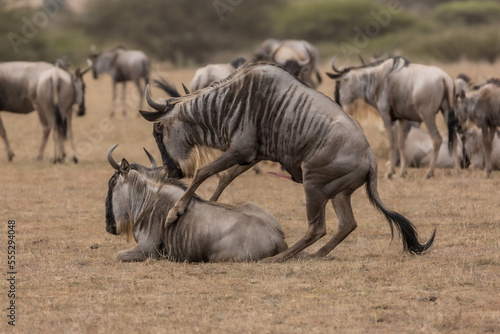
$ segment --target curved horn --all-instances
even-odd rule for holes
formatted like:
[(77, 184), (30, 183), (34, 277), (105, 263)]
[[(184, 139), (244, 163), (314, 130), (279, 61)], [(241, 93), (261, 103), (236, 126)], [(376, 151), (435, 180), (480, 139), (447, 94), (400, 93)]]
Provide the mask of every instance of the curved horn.
[(165, 111), (165, 110), (167, 107), (167, 103), (164, 104), (158, 103), (155, 101), (153, 101), (150, 95), (149, 83), (146, 87), (145, 94), (148, 105), (152, 107), (154, 109), (158, 111)]
[(312, 63), (314, 59), (313, 59), (314, 57), (307, 46), (305, 46), (306, 51), (307, 53), (308, 59), (303, 61), (304, 62), (298, 62), (301, 67), (308, 65)]
[(281, 42), (280, 45), (271, 53), (270, 58), (269, 56), (270, 61), (277, 63), (274, 57), (275, 57), (275, 55), (283, 45)]
[(334, 56), (331, 63), (331, 66), (334, 71), (338, 73), (342, 73), (346, 70), (343, 68), (340, 70), (335, 67), (334, 63), (336, 59), (337, 56)]
[(93, 65), (93, 62), (89, 59), (87, 59), (88, 67), (82, 71), (81, 70), (80, 76), (82, 76), (86, 73), (91, 69), (92, 69)]
[(150, 161), (151, 165), (150, 169), (151, 168), (157, 168), (157, 164), (153, 156), (143, 147), (143, 149), (147, 155)]
[(358, 56), (363, 66), (365, 66), (366, 65), (364, 60), (361, 55), (362, 54), (358, 54)]
[(185, 94), (190, 94), (191, 93), (187, 87), (186, 87), (184, 83), (182, 83), (182, 86), (184, 90)]
[(107, 153), (107, 157), (108, 161), (112, 167), (116, 170), (120, 170), (120, 164), (116, 162), (112, 156), (113, 152), (118, 145), (117, 143), (116, 145), (115, 145), (109, 149)]

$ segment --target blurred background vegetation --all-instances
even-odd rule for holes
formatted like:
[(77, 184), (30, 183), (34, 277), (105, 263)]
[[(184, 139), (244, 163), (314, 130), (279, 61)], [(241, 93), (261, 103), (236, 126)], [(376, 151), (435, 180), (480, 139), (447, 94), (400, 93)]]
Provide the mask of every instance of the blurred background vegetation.
[(223, 0), (78, 0), (0, 0), (0, 60), (40, 60), (53, 61), (64, 54), (75, 63), (83, 63), (90, 53), (91, 47), (102, 50), (119, 44), (145, 51), (153, 60), (179, 66), (190, 66), (210, 62), (227, 61), (239, 55), (250, 57), (254, 48), (263, 40), (270, 37), (281, 39), (305, 39), (318, 46), (323, 61), (328, 61), (334, 54), (349, 55), (360, 52), (364, 57), (389, 52), (402, 54), (414, 61), (428, 59), (451, 62), (465, 58), (476, 61), (495, 61), (500, 52), (500, 1), (486, 0), (481, 1), (339, 0)]

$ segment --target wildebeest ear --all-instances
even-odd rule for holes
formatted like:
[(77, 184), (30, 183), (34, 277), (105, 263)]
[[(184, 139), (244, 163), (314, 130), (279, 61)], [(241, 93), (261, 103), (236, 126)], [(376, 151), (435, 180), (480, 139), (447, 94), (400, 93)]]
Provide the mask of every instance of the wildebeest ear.
[(163, 132), (164, 127), (162, 123), (158, 122), (156, 123), (154, 123), (154, 129), (157, 133), (162, 134)]
[(159, 111), (152, 112), (143, 110), (139, 110), (139, 111), (143, 117), (144, 118), (150, 122), (157, 122), (162, 120), (162, 117), (166, 116), (168, 114), (165, 112), (157, 112)]
[(128, 161), (124, 158), (123, 158), (121, 163), (120, 166), (120, 172), (123, 174), (127, 175), (130, 170), (131, 167)]

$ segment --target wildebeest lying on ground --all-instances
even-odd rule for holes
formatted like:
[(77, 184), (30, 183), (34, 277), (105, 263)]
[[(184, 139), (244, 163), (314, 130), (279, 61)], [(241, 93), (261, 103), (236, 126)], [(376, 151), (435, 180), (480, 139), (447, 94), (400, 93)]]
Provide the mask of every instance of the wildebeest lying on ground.
[[(429, 165), (432, 153), (432, 139), (427, 131), (416, 126), (415, 123), (410, 122), (406, 123), (409, 128), (405, 143), (404, 155), (409, 167), (428, 167)], [(485, 165), (485, 157), (482, 144), (481, 131), (474, 127), (472, 127), (467, 130), (462, 132), (457, 140), (456, 152), (461, 168), (480, 169), (484, 169)], [(443, 141), (440, 148), (436, 162), (436, 167), (441, 168), (455, 168), (455, 163), (453, 153), (448, 150), (448, 140), (444, 134)], [(497, 130), (494, 136), (491, 155), (492, 169), (496, 170), (500, 169), (500, 142), (499, 131)]]
[(242, 172), (262, 160), (278, 161), (290, 174), (293, 180), (303, 184), (305, 193), (308, 228), (306, 235), (293, 246), (267, 261), (283, 261), (295, 255), (321, 238), (326, 234), (325, 209), (327, 202), (331, 201), (339, 220), (337, 232), (330, 241), (312, 256), (323, 257), (331, 251), (357, 227), (351, 207), (351, 194), (365, 183), (368, 196), (372, 204), (383, 213), (392, 229), (394, 224), (401, 233), (404, 249), (419, 255), (432, 245), (434, 234), (426, 244), (420, 244), (417, 233), (410, 221), (399, 214), (388, 209), (380, 199), (377, 189), (377, 165), (375, 157), (358, 122), (347, 114), (327, 96), (309, 87), (281, 67), (266, 63), (247, 63), (238, 69), (229, 77), (206, 88), (182, 97), (153, 101), (146, 90), (147, 103), (157, 112), (140, 111), (144, 118), (154, 123), (154, 135), (167, 169), (181, 178), (193, 165), (191, 157), (194, 150), (218, 150), (220, 154), (214, 161), (205, 166), (198, 166), (191, 185), (168, 213), (166, 226), (171, 226), (183, 215), (198, 186), (210, 176), (235, 166)]
[(485, 162), (486, 176), (489, 177), (492, 169), (491, 155), (492, 151), (492, 142), (497, 131), (497, 127), (500, 126), (500, 80), (496, 79), (491, 79), (483, 84), (461, 93), (457, 100), (457, 116), (461, 126), (465, 126), (469, 120), (478, 126), (482, 132), (482, 140), (485, 157)]
[[(440, 110), (447, 121), (450, 143), (454, 146), (455, 129), (453, 109), (454, 105), (454, 83), (450, 76), (437, 67), (411, 63), (403, 57), (396, 56), (386, 59), (382, 59), (363, 66), (337, 69), (332, 60), (332, 69), (338, 73), (326, 73), (336, 81), (335, 96), (336, 102), (345, 107), (358, 99), (362, 99), (380, 112), (388, 136), (390, 168), (385, 177), (391, 177), (395, 172), (396, 159), (395, 157), (396, 137), (393, 133), (392, 124), (395, 120), (399, 120), (403, 130), (406, 121), (424, 122), (433, 140), (433, 153), (426, 177), (433, 177), (436, 161), (442, 140), (435, 122), (436, 113)], [(400, 130), (398, 144), (401, 157), (405, 157), (402, 153), (405, 140), (405, 132)], [(402, 158), (400, 174), (403, 178), (406, 174), (406, 162)]]
[[(42, 159), (50, 133), (53, 129), (54, 143), (53, 162), (62, 162), (64, 158), (64, 140), (68, 133), (73, 151), (73, 161), (78, 162), (74, 147), (71, 123), (72, 111), (72, 105), (79, 104), (79, 116), (85, 115), (84, 92), (85, 87), (82, 76), (91, 68), (82, 71), (78, 69), (73, 74), (65, 69), (46, 62), (5, 62), (0, 64), (0, 110), (16, 113), (26, 114), (36, 110), (43, 128), (42, 142), (37, 157), (38, 161)], [(12, 160), (14, 156), (3, 125), (0, 118), (0, 134), (6, 145), (8, 160)]]
[(114, 116), (115, 111), (116, 91), (116, 85), (121, 82), (123, 84), (122, 97), (122, 101), (123, 115), (126, 115), (127, 109), (125, 104), (126, 90), (126, 81), (133, 81), (137, 88), (139, 96), (138, 104), (139, 109), (142, 107), (144, 90), (140, 81), (144, 77), (145, 85), (149, 84), (150, 61), (146, 54), (138, 50), (130, 50), (122, 46), (118, 46), (112, 49), (98, 53), (93, 52), (90, 56), (93, 62), (93, 75), (96, 80), (101, 73), (108, 72), (112, 79), (112, 93), (111, 116)]
[[(407, 122), (407, 133), (403, 151), (408, 167), (415, 167), (419, 168), (424, 167), (429, 167), (432, 156), (433, 145), (431, 135), (425, 130), (420, 128), (413, 122)], [(436, 161), (436, 168), (455, 168), (455, 158), (452, 152), (448, 149), (448, 138), (445, 137), (440, 147)], [(462, 141), (459, 141), (456, 146), (458, 159), (461, 163), (463, 165)]]
[(287, 248), (282, 229), (278, 221), (270, 214), (256, 204), (250, 203), (231, 205), (205, 201), (196, 196), (190, 202), (188, 212), (175, 223), (165, 227), (164, 222), (166, 214), (183, 194), (186, 188), (176, 180), (167, 178), (165, 173), (152, 168), (130, 164), (124, 158), (119, 165), (111, 156), (115, 146), (108, 151), (108, 160), (115, 171), (109, 182), (109, 188), (106, 203), (106, 231), (112, 234), (124, 234), (129, 238), (133, 235), (138, 245), (135, 248), (119, 252), (116, 258), (121, 261), (142, 261), (148, 258), (165, 257), (171, 261), (206, 262), (237, 261), (256, 261), (279, 253)]

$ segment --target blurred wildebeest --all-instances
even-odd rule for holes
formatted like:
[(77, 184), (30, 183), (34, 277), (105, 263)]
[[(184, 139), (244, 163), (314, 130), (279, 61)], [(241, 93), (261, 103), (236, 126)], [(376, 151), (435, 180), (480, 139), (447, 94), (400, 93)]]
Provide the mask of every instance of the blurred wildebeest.
[[(464, 150), (470, 163), (470, 168), (485, 169), (485, 157), (481, 132), (482, 131), (475, 127), (470, 127), (469, 129), (462, 131), (460, 136), (464, 143)], [(492, 143), (492, 148), (490, 158), (493, 170), (500, 170), (500, 134), (498, 128), (495, 132)]]
[(194, 196), (185, 215), (174, 225), (164, 226), (164, 219), (167, 213), (184, 193), (185, 187), (177, 181), (166, 177), (162, 171), (154, 172), (156, 163), (152, 160), (152, 168), (130, 164), (124, 158), (120, 164), (111, 157), (115, 146), (108, 151), (108, 160), (115, 171), (109, 182), (109, 188), (106, 203), (106, 230), (112, 234), (124, 234), (129, 238), (133, 235), (138, 245), (135, 248), (119, 252), (117, 258), (121, 261), (142, 261), (150, 257), (155, 258), (163, 256), (173, 261), (204, 262), (239, 261), (256, 261), (279, 253), (287, 248), (283, 231), (277, 219), (256, 204), (250, 203), (231, 205), (208, 202)]
[(395, 157), (396, 137), (393, 132), (392, 125), (395, 120), (400, 120), (400, 128), (398, 143), (401, 158), (401, 176), (406, 176), (406, 162), (402, 153), (406, 134), (403, 130), (407, 121), (424, 122), (433, 140), (433, 152), (426, 178), (433, 176), (442, 139), (435, 122), (436, 113), (440, 110), (447, 121), (450, 141), (450, 145), (456, 145), (452, 139), (456, 136), (453, 111), (454, 103), (454, 83), (450, 76), (437, 67), (411, 63), (403, 57), (396, 56), (357, 67), (349, 67), (341, 69), (336, 69), (333, 58), (332, 67), (336, 74), (328, 73), (329, 77), (336, 81), (335, 98), (336, 102), (345, 107), (360, 98), (379, 111), (385, 126), (389, 143), (390, 168), (385, 176), (390, 178), (395, 172), (396, 161)]
[[(26, 114), (36, 110), (43, 128), (43, 136), (37, 159), (42, 159), (49, 135), (52, 129), (55, 142), (53, 162), (61, 162), (64, 158), (64, 140), (68, 131), (73, 149), (73, 161), (78, 162), (72, 141), (71, 116), (72, 104), (79, 104), (79, 116), (85, 115), (84, 92), (85, 87), (82, 76), (88, 71), (90, 67), (83, 71), (77, 69), (75, 74), (46, 62), (5, 62), (0, 64), (0, 110), (16, 113)], [(8, 160), (11, 161), (14, 155), (7, 138), (3, 124), (0, 118), (0, 133), (6, 145)]]
[[(254, 61), (268, 61), (276, 63), (284, 67), (312, 88), (314, 88), (322, 82), (322, 78), (317, 68), (319, 61), (319, 53), (316, 47), (304, 40), (284, 40), (280, 41), (275, 39), (267, 39), (258, 46), (254, 52)], [(312, 79), (315, 74), (317, 82)]]
[(492, 149), (492, 143), (498, 126), (500, 126), (500, 80), (496, 79), (491, 79), (481, 85), (474, 87), (466, 92), (462, 92), (457, 99), (457, 106), (456, 111), (460, 126), (465, 127), (468, 120), (475, 124), (481, 129), (482, 135), (482, 141), (485, 157), (485, 162), (486, 176), (489, 177), (491, 173), (492, 167), (491, 155)]
[(306, 235), (292, 247), (266, 261), (283, 261), (295, 255), (318, 240), (326, 234), (325, 210), (327, 202), (331, 201), (339, 220), (337, 232), (330, 241), (312, 256), (323, 257), (331, 251), (357, 227), (351, 207), (351, 194), (365, 183), (368, 196), (372, 204), (383, 213), (392, 228), (395, 224), (402, 236), (404, 249), (412, 253), (420, 254), (432, 245), (434, 234), (426, 244), (420, 244), (415, 228), (406, 218), (388, 209), (380, 199), (377, 189), (377, 166), (375, 157), (358, 122), (349, 116), (328, 97), (306, 85), (284, 69), (271, 63), (247, 63), (239, 68), (226, 79), (215, 83), (206, 88), (182, 97), (153, 101), (146, 90), (146, 100), (157, 112), (140, 111), (144, 118), (154, 123), (154, 136), (161, 146), (160, 151), (164, 160), (181, 178), (186, 172), (186, 166), (192, 166), (191, 156), (195, 149), (202, 150), (206, 148), (219, 152), (214, 161), (196, 170), (193, 181), (184, 194), (169, 211), (165, 225), (169, 226), (182, 217), (197, 187), (210, 176), (235, 166), (242, 172), (261, 160), (277, 161), (290, 173), (292, 180), (303, 184), (305, 193), (308, 227)]
[(142, 106), (144, 95), (144, 89), (141, 85), (141, 78), (144, 78), (145, 84), (149, 84), (150, 60), (142, 51), (134, 50), (129, 50), (122, 46), (118, 46), (110, 50), (97, 53), (92, 53), (90, 57), (93, 62), (93, 75), (96, 80), (100, 74), (105, 72), (109, 73), (112, 78), (112, 95), (111, 116), (114, 116), (115, 110), (116, 90), (116, 86), (120, 81), (123, 85), (122, 96), (122, 101), (123, 115), (126, 115), (127, 110), (125, 101), (126, 95), (126, 81), (134, 81), (138, 91), (139, 97), (139, 101), (138, 105), (140, 110)]
[[(410, 122), (406, 122), (407, 130), (403, 153), (408, 167), (417, 167), (415, 168), (429, 167), (432, 156), (433, 146), (432, 138), (426, 130), (419, 128), (418, 123)], [(444, 137), (440, 147), (436, 161), (436, 168), (455, 168), (455, 157), (452, 152), (448, 149), (448, 138)], [(462, 167), (466, 167), (464, 165), (462, 146), (462, 142), (459, 140), (456, 145), (457, 153), (456, 151), (457, 157)]]
[(240, 57), (235, 59), (231, 62), (226, 64), (210, 64), (197, 70), (191, 82), (190, 86), (190, 90), (193, 92), (206, 87), (212, 83), (220, 80), (225, 78), (231, 74), (234, 70), (245, 63), (247, 59)]
[(466, 75), (462, 73), (460, 73), (455, 80), (455, 99), (456, 99), (460, 96), (465, 94), (472, 86), (472, 83), (470, 78)]

